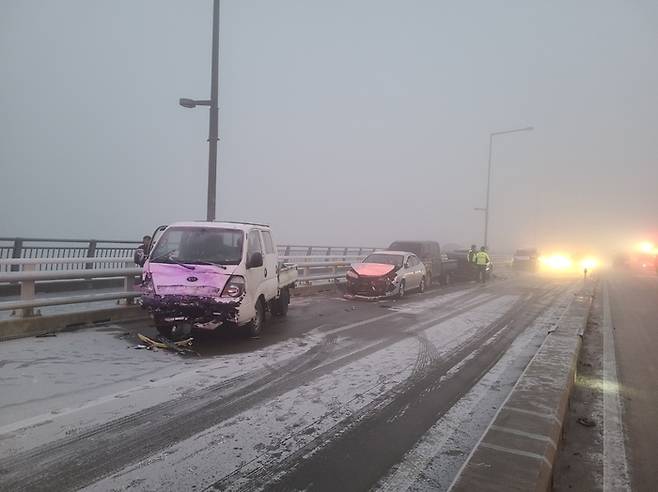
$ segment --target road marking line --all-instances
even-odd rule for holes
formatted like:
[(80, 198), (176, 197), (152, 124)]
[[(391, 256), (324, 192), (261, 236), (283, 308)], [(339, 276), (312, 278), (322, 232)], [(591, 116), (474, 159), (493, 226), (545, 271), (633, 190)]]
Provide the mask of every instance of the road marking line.
[(516, 455), (532, 458), (544, 461), (549, 468), (553, 468), (551, 464), (545, 456), (535, 453), (505, 447), (484, 442), (480, 444), (481, 447), (503, 452)]
[(631, 491), (629, 478), (627, 457), (625, 448), (621, 402), (618, 390), (619, 386), (618, 382), (610, 301), (607, 280), (603, 286), (603, 437), (603, 492)]
[(502, 432), (517, 435), (528, 438), (536, 440), (543, 441), (547, 442), (551, 444), (553, 448), (557, 450), (557, 446), (555, 442), (550, 437), (534, 433), (527, 432), (515, 429), (508, 427), (493, 425), (490, 429)]
[(553, 419), (556, 423), (561, 424), (560, 420), (559, 420), (555, 414), (551, 413), (545, 413), (527, 410), (514, 407), (510, 406), (505, 406), (505, 410), (537, 416), (542, 418)]

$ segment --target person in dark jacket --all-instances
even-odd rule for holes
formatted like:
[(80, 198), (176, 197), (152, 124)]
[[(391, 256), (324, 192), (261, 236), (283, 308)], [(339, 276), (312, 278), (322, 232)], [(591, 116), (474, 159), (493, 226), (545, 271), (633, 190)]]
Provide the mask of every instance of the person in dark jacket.
[(143, 242), (136, 249), (134, 255), (134, 263), (140, 266), (143, 266), (149, 253), (150, 249), (151, 237), (146, 234), (143, 238)]
[(470, 248), (468, 252), (468, 263), (473, 264), (475, 263), (475, 256), (477, 253), (477, 247), (474, 243)]
[(471, 280), (478, 280), (478, 269), (475, 263), (475, 259), (477, 252), (477, 246), (473, 243), (468, 251), (467, 259), (468, 263), (468, 267), (470, 270), (470, 274)]

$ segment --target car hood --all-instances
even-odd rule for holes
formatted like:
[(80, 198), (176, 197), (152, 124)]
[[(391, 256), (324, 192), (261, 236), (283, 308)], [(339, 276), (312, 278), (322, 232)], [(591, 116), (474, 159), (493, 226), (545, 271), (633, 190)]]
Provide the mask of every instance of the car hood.
[(233, 265), (222, 268), (210, 265), (194, 265), (194, 271), (177, 264), (161, 263), (148, 263), (146, 270), (150, 275), (156, 295), (177, 295), (201, 297), (219, 297), (229, 279), (237, 267)]
[(394, 265), (387, 264), (371, 263), (357, 263), (352, 265), (352, 269), (360, 276), (367, 277), (377, 277), (386, 275), (390, 273), (395, 269)]

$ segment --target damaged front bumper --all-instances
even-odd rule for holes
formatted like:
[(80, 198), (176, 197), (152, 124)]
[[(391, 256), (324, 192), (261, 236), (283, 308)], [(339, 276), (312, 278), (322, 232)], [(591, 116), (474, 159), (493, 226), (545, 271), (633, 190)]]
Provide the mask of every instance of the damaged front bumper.
[(174, 324), (178, 322), (187, 322), (198, 328), (214, 328), (225, 323), (237, 324), (239, 317), (239, 308), (243, 299), (203, 297), (180, 295), (165, 295), (147, 294), (141, 296), (139, 301), (143, 308), (150, 312), (157, 322), (167, 324)]
[(378, 277), (374, 278), (370, 278), (348, 279), (347, 286), (347, 292), (349, 296), (353, 298), (373, 300), (377, 300), (393, 296), (397, 294), (399, 287), (399, 283), (387, 277)]

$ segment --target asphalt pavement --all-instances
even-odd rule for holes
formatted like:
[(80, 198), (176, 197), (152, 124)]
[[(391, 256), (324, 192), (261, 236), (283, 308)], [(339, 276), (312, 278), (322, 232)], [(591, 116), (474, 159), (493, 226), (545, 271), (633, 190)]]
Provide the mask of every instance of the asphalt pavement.
[(608, 293), (617, 368), (618, 385), (621, 398), (627, 460), (633, 491), (654, 491), (658, 483), (658, 456), (656, 452), (658, 448), (658, 278), (655, 274), (626, 272), (619, 272), (608, 276)]
[(329, 295), (293, 299), (287, 319), (271, 319), (259, 340), (246, 339), (237, 329), (217, 335), (197, 334), (193, 345), (200, 355), (185, 358), (171, 352), (137, 349), (136, 333), (154, 335), (154, 329), (146, 323), (101, 326), (45, 338), (28, 338), (0, 343), (0, 383), (3, 397), (0, 406), (0, 490), (299, 490), (446, 490), (518, 378), (573, 294), (577, 282), (566, 279), (547, 280), (524, 275), (480, 285), (468, 283), (411, 295), (407, 299), (376, 302), (351, 301)]

